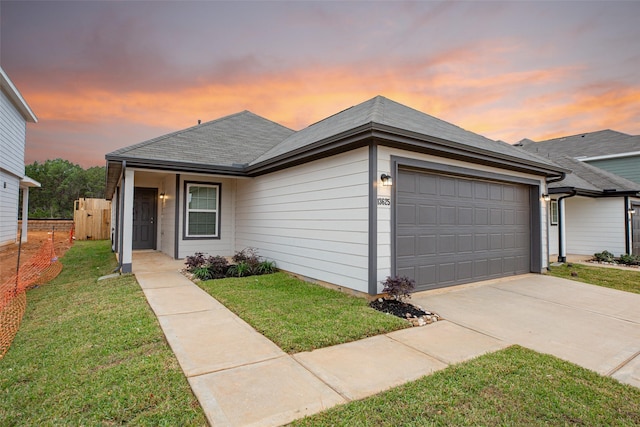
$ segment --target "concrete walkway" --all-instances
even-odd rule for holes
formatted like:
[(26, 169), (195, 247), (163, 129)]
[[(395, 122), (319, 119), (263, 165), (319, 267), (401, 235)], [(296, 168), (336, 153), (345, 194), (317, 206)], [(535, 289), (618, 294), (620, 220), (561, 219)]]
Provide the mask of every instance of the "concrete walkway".
[[(160, 323), (162, 329), (211, 425), (218, 426), (277, 426), (355, 399), (360, 399), (426, 375), (452, 364), (506, 347), (507, 343), (445, 320), (425, 327), (407, 329), (358, 341), (313, 351), (289, 355), (263, 336), (178, 272), (175, 263), (167, 263), (169, 271), (160, 271), (162, 254), (134, 254), (134, 270), (136, 277)], [(387, 369), (400, 363), (403, 369)]]

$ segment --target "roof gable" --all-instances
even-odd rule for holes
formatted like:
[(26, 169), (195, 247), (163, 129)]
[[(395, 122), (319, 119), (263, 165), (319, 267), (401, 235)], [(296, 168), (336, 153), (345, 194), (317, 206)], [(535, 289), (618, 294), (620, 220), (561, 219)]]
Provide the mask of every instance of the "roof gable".
[(377, 96), (369, 100), (335, 114), (293, 134), (252, 162), (252, 166), (303, 149), (308, 146), (336, 137), (358, 128), (369, 125), (381, 125), (396, 129), (452, 142), (464, 147), (500, 154), (527, 161), (539, 163), (543, 160), (504, 142), (494, 141), (427, 114), (381, 96)]
[(26, 102), (17, 88), (2, 68), (0, 66), (0, 88), (7, 96), (16, 109), (27, 122), (35, 123), (37, 122), (37, 118)]

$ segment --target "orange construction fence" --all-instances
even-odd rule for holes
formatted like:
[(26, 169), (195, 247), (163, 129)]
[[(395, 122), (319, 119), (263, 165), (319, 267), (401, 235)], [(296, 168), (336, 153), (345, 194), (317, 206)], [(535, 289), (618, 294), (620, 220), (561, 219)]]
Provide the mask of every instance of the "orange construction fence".
[(33, 256), (19, 266), (17, 273), (0, 285), (0, 359), (6, 354), (18, 330), (26, 308), (26, 291), (34, 286), (48, 282), (57, 276), (62, 269), (62, 265), (58, 260), (54, 251), (54, 232), (51, 231), (48, 238)]

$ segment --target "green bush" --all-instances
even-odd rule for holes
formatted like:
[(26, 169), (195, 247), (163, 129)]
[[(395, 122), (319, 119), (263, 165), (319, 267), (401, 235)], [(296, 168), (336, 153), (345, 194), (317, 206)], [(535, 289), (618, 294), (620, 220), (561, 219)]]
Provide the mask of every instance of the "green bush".
[(598, 253), (594, 254), (595, 261), (596, 260), (600, 262), (613, 262), (614, 260), (614, 255), (610, 252), (606, 250), (603, 251)]
[(618, 261), (622, 264), (629, 265), (640, 265), (640, 256), (635, 255), (631, 254), (624, 254), (622, 255), (621, 255)]

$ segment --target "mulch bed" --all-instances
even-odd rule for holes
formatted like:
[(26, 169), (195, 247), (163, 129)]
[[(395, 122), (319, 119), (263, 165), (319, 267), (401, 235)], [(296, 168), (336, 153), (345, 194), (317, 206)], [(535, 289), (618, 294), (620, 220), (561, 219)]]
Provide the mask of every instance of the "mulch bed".
[(369, 304), (371, 307), (379, 311), (405, 319), (412, 323), (415, 326), (422, 326), (442, 320), (439, 315), (425, 310), (412, 304), (392, 299), (378, 298)]

